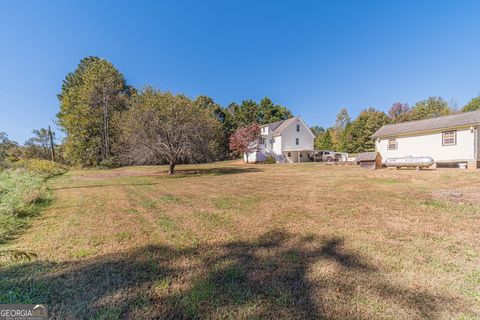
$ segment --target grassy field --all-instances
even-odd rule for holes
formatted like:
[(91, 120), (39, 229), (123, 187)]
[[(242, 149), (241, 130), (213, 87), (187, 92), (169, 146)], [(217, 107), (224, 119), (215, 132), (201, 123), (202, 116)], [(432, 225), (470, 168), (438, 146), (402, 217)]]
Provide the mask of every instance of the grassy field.
[(167, 177), (165, 167), (136, 167), (107, 170), (74, 171), (48, 180), (55, 199), (20, 237), (3, 245), (0, 249), (16, 248), (36, 252), (38, 259), (28, 262), (3, 264), (0, 268), (0, 303), (47, 303), (54, 318), (132, 319), (151, 318), (278, 318), (293, 319), (316, 318), (343, 319), (480, 319), (480, 172), (454, 170), (416, 171), (391, 170), (365, 171), (352, 166), (327, 166), (319, 164), (273, 165), (243, 165), (227, 162), (211, 165), (179, 166), (177, 176)]

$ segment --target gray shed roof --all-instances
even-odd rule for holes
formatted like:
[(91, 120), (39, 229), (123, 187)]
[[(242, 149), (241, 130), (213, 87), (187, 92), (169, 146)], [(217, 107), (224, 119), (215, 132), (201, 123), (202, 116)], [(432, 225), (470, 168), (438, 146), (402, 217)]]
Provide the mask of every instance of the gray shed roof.
[(356, 161), (375, 161), (378, 154), (378, 152), (362, 152), (364, 153), (359, 153), (356, 158)]
[(394, 136), (400, 134), (410, 133), (433, 130), (472, 125), (480, 123), (480, 109), (475, 111), (467, 112), (432, 118), (428, 119), (412, 121), (388, 125), (383, 126), (372, 135), (372, 138), (375, 138), (387, 136)]

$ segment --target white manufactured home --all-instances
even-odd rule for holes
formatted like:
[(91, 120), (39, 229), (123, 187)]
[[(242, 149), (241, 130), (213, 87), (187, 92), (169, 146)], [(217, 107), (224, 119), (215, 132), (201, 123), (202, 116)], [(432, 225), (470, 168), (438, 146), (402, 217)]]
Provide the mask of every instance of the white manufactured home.
[[(300, 117), (295, 117), (285, 120), (279, 121), (261, 126), (261, 135), (259, 141), (256, 142), (256, 152), (250, 153), (248, 157), (248, 162), (260, 162), (265, 160), (269, 157), (273, 157), (278, 163), (285, 163), (308, 162), (313, 157), (314, 147), (314, 141), (315, 135)], [(247, 161), (246, 154), (243, 159)]]
[(417, 157), (430, 157), (434, 159), (436, 166), (455, 166), (462, 163), (467, 164), (470, 169), (477, 168), (480, 160), (480, 111), (475, 111), (455, 114), (427, 119), (423, 120), (411, 121), (383, 126), (371, 136), (375, 139), (376, 150), (381, 154), (383, 161), (390, 158), (410, 156)]

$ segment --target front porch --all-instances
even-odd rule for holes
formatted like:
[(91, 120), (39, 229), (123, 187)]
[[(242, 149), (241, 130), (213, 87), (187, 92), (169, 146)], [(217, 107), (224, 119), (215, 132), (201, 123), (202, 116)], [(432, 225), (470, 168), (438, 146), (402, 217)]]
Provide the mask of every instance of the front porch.
[(286, 164), (287, 163), (295, 163), (306, 162), (310, 162), (313, 156), (314, 150), (310, 150), (302, 149), (300, 150), (284, 150), (282, 153), (285, 159)]

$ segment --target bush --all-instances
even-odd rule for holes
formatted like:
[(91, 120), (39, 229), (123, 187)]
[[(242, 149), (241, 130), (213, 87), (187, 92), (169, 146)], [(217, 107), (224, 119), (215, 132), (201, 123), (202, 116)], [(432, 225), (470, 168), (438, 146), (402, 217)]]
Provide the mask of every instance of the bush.
[(50, 176), (62, 174), (68, 171), (66, 167), (57, 163), (48, 160), (36, 159), (22, 159), (12, 163), (12, 168), (22, 168), (28, 171), (46, 176)]
[(275, 158), (271, 156), (269, 156), (262, 162), (265, 164), (275, 164), (276, 162)]
[(42, 204), (50, 199), (50, 195), (45, 184), (45, 177), (41, 174), (30, 172), (23, 170), (6, 170), (0, 172), (0, 243), (7, 240), (22, 229), (27, 226), (29, 218), (37, 214)]

